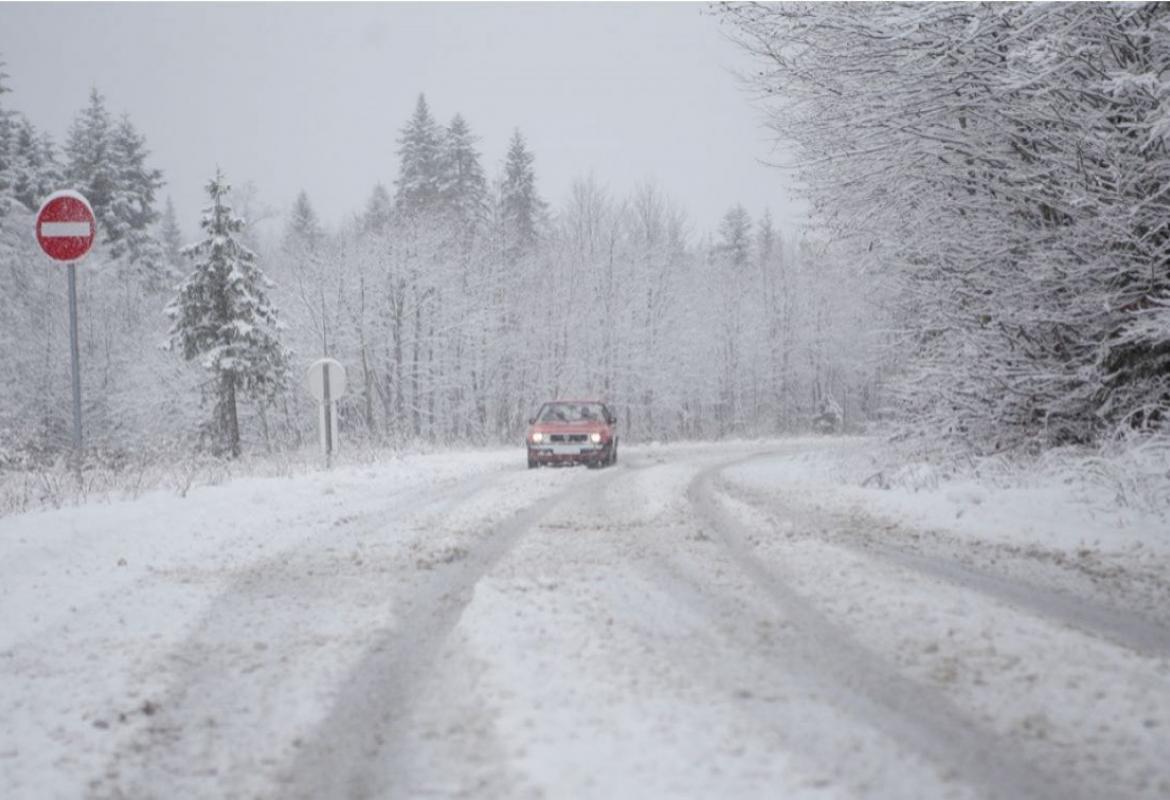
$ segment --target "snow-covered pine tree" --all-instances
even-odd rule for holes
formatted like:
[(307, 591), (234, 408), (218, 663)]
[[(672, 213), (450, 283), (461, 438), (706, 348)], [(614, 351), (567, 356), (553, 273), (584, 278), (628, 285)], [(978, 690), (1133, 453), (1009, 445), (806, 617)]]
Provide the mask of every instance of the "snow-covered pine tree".
[(716, 246), (718, 251), (725, 256), (727, 265), (738, 271), (744, 270), (749, 262), (751, 250), (751, 230), (752, 222), (749, 214), (742, 204), (737, 204), (726, 212), (719, 226), (719, 240)]
[(144, 140), (126, 115), (116, 124), (107, 109), (104, 96), (96, 88), (91, 91), (89, 104), (74, 118), (65, 147), (67, 162), (64, 170), (67, 181), (88, 199), (97, 219), (103, 245), (109, 246), (109, 255), (142, 276), (148, 287), (158, 288), (165, 284), (167, 277), (161, 270), (166, 266), (162, 249), (151, 233), (151, 229), (158, 216), (154, 206), (155, 194), (162, 184), (162, 173), (145, 165), (148, 154)]
[(479, 154), (474, 145), (476, 141), (467, 122), (458, 113), (452, 120), (443, 137), (441, 155), (441, 172), (440, 195), (443, 207), (463, 235), (465, 245), (469, 244), (468, 239), (485, 220), (487, 203), (487, 186)]
[(5, 207), (16, 201), (30, 211), (36, 211), (47, 195), (62, 182), (54, 143), (47, 133), (38, 132), (34, 125), (23, 115), (5, 107), (2, 97), (10, 91), (5, 81), (9, 76), (1, 70), (4, 62), (0, 61), (0, 217), (5, 213)]
[(6, 83), (9, 76), (3, 70), (4, 62), (0, 59), (0, 218), (6, 214), (13, 198), (13, 187), (15, 180), (12, 161), (15, 144), (15, 137), (14, 114), (4, 106), (4, 95), (11, 91)]
[(182, 261), (182, 233), (177, 218), (172, 199), (168, 196), (159, 224), (159, 231), (158, 238), (169, 267), (173, 270), (178, 269)]
[(379, 234), (385, 232), (392, 218), (393, 212), (393, 202), (385, 186), (380, 183), (375, 185), (360, 221), (362, 232)]
[(726, 212), (719, 225), (718, 238), (711, 251), (708, 271), (710, 308), (716, 312), (711, 320), (710, 331), (718, 348), (719, 380), (718, 419), (721, 435), (733, 432), (741, 433), (744, 420), (744, 381), (740, 371), (746, 366), (744, 354), (745, 301), (754, 294), (745, 290), (749, 288), (748, 266), (751, 253), (751, 219), (745, 208), (739, 203)]
[(395, 208), (406, 217), (414, 217), (432, 212), (439, 206), (442, 193), (442, 131), (431, 114), (424, 95), (420, 93), (413, 116), (401, 132), (398, 154), (400, 159), (399, 175), (396, 181)]
[(201, 224), (205, 239), (183, 250), (196, 266), (166, 310), (173, 322), (170, 334), (170, 348), (177, 348), (188, 361), (198, 358), (209, 374), (216, 399), (214, 422), (222, 449), (233, 457), (240, 455), (240, 434), (237, 409), (238, 392), (244, 391), (265, 403), (286, 383), (290, 354), (277, 338), (281, 328), (275, 307), (269, 302), (266, 290), (273, 286), (256, 264), (255, 255), (237, 240), (246, 222), (233, 214), (225, 199), (230, 187), (219, 169), (206, 188), (212, 204), (206, 209)]
[(111, 226), (107, 239), (112, 242), (111, 255), (116, 258), (125, 255), (130, 263), (135, 264), (151, 285), (156, 288), (165, 281), (165, 261), (161, 247), (152, 234), (152, 227), (159, 217), (154, 205), (156, 192), (163, 184), (161, 171), (147, 166), (146, 159), (149, 155), (144, 138), (134, 127), (128, 115), (123, 115), (112, 134), (111, 151), (117, 171), (106, 224)]
[(110, 207), (113, 201), (117, 179), (117, 165), (112, 152), (113, 124), (103, 96), (96, 88), (92, 88), (87, 106), (79, 112), (72, 122), (64, 148), (66, 157), (65, 177), (69, 185), (85, 196), (94, 212), (104, 239), (109, 237), (115, 228), (110, 226)]
[(30, 211), (36, 211), (47, 196), (61, 184), (62, 178), (54, 143), (47, 133), (39, 132), (26, 118), (21, 118), (16, 126), (15, 148), (13, 154), (13, 183), (12, 188), (14, 197)]
[(303, 189), (298, 194), (294, 202), (286, 230), (286, 238), (291, 238), (302, 244), (303, 249), (315, 253), (319, 251), (323, 241), (324, 234), (317, 215), (306, 193)]
[(505, 226), (507, 239), (506, 250), (509, 260), (514, 261), (533, 249), (538, 242), (540, 222), (546, 207), (537, 193), (534, 166), (534, 156), (528, 149), (523, 135), (517, 128), (513, 133), (505, 160), (504, 171), (500, 194), (501, 216)]
[(312, 344), (324, 356), (332, 353), (332, 315), (327, 302), (327, 294), (331, 296), (330, 276), (325, 268), (325, 234), (306, 192), (302, 190), (295, 200), (284, 233), (281, 249), (284, 267), (295, 282), (298, 301), (297, 308), (304, 313), (303, 323), (298, 327), (311, 332), (314, 340)]

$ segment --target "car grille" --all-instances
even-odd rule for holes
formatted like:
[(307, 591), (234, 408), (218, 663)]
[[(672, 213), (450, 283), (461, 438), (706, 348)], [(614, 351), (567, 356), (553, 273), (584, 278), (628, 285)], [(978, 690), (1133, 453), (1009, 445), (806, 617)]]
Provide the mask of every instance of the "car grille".
[(583, 443), (588, 441), (588, 434), (551, 434), (549, 437), (549, 441), (553, 443)]

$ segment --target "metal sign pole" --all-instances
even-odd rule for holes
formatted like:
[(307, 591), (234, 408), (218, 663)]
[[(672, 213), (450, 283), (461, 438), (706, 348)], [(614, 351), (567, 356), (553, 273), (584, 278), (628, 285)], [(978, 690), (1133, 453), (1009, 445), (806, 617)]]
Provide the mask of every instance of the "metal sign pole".
[(306, 387), (309, 393), (319, 405), (318, 418), (321, 428), (319, 434), (319, 444), (324, 452), (327, 468), (331, 467), (333, 453), (340, 439), (336, 426), (337, 412), (333, 405), (346, 394), (347, 385), (346, 372), (343, 366), (332, 358), (323, 358), (311, 363), (305, 375)]
[(68, 285), (69, 317), (71, 362), (73, 430), (73, 453), (74, 467), (79, 481), (81, 477), (83, 443), (82, 430), (80, 363), (78, 332), (77, 292), (76, 285), (76, 264), (71, 262), (67, 265)]
[(324, 424), (326, 459), (327, 468), (331, 467), (331, 457), (333, 448), (332, 435), (332, 416), (330, 382), (330, 369), (327, 361), (323, 366), (323, 394), (324, 416)]

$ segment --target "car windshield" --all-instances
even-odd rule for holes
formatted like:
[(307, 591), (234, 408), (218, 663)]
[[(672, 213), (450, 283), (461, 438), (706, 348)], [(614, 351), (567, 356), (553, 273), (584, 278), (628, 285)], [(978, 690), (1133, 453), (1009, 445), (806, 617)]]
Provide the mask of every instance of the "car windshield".
[(605, 421), (604, 407), (598, 403), (549, 403), (544, 406), (538, 419), (539, 422), (558, 423), (575, 423), (601, 421)]

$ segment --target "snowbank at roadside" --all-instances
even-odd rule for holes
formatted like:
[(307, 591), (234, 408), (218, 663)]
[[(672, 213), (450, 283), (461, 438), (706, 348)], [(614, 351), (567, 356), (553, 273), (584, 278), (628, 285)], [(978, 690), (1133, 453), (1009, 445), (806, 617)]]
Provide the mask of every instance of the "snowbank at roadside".
[(1059, 452), (1026, 466), (992, 458), (951, 469), (903, 459), (887, 443), (870, 439), (841, 438), (837, 446), (754, 460), (726, 470), (727, 479), (758, 491), (781, 491), (825, 505), (848, 503), (909, 527), (943, 530), (988, 541), (1072, 552), (1088, 549), (1100, 552), (1147, 551), (1170, 555), (1170, 446), (1128, 450), (1111, 458)]
[[(523, 469), (522, 455), (514, 449), (425, 455), (282, 478), (239, 478), (217, 486), (195, 487), (183, 498), (170, 491), (154, 491), (135, 499), (0, 517), (0, 753), (0, 797), (76, 797), (84, 788), (78, 781), (100, 776), (118, 746), (168, 713), (166, 693), (176, 671), (201, 669), (200, 650), (182, 646), (198, 628), (200, 645), (230, 649), (241, 676), (268, 669), (310, 687), (334, 685), (348, 655), (360, 654), (372, 630), (392, 621), (386, 610), (376, 606), (383, 592), (352, 579), (343, 585), (370, 596), (369, 605), (317, 592), (319, 566), (291, 555), (306, 547), (335, 556), (321, 563), (360, 561), (373, 538), (362, 531), (379, 528), (448, 486), (455, 491), (508, 468)], [(247, 595), (252, 573), (266, 563), (288, 586), (289, 598), (265, 588), (255, 599), (257, 617), (268, 620), (262, 628), (248, 629), (249, 620), (225, 618), (215, 602), (233, 585)], [(330, 698), (307, 690), (281, 713), (289, 731), (312, 722), (329, 707)], [(292, 632), (303, 641), (271, 641), (278, 631)], [(296, 669), (271, 661), (295, 653)]]

